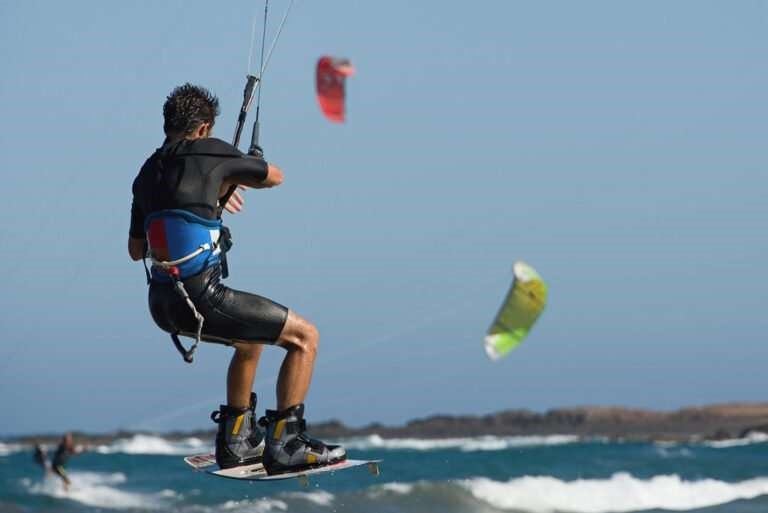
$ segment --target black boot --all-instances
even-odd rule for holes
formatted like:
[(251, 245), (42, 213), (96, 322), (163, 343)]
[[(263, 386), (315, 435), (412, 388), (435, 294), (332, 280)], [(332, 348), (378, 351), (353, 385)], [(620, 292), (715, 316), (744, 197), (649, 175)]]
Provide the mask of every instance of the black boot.
[(220, 404), (220, 409), (211, 413), (211, 419), (218, 424), (215, 452), (216, 460), (220, 468), (224, 469), (237, 466), (261, 463), (264, 449), (264, 436), (255, 419), (256, 394), (252, 393), (249, 408), (235, 408)]
[(260, 424), (266, 427), (266, 446), (264, 452), (264, 465), (270, 475), (313, 468), (344, 461), (346, 457), (346, 451), (340, 446), (327, 445), (319, 440), (313, 439), (306, 435), (306, 424), (304, 418), (304, 404), (300, 404), (281, 411), (267, 410), (266, 416), (259, 420)]

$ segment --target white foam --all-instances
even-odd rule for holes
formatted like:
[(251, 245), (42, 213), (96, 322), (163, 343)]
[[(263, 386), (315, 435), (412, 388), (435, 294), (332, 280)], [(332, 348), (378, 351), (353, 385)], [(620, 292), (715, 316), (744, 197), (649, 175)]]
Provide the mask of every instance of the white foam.
[(0, 457), (8, 456), (10, 455), (24, 450), (25, 448), (23, 445), (10, 443), (8, 444), (0, 442)]
[(265, 498), (253, 501), (248, 500), (236, 501), (228, 501), (221, 505), (220, 509), (226, 511), (232, 511), (238, 513), (267, 513), (274, 510), (287, 511), (288, 507), (286, 503), (282, 501), (274, 499), (270, 499), (265, 497)]
[(485, 451), (498, 451), (512, 448), (569, 444), (579, 442), (580, 438), (575, 435), (519, 436), (507, 437), (490, 436), (436, 439), (402, 438), (390, 438), (386, 439), (376, 434), (365, 437), (347, 439), (342, 442), (346, 449), (366, 450), (375, 449), (402, 450), (402, 449), (424, 451), (447, 449), (458, 449), (464, 452)]
[(70, 476), (72, 483), (68, 491), (65, 491), (59, 478), (51, 476), (40, 482), (33, 482), (29, 480), (21, 481), (31, 494), (45, 495), (57, 498), (75, 501), (85, 505), (99, 508), (122, 509), (149, 509), (167, 506), (167, 500), (173, 496), (165, 491), (155, 494), (144, 494), (120, 490), (112, 486), (126, 482), (126, 476), (121, 473), (71, 472)]
[(686, 481), (675, 475), (660, 475), (647, 480), (638, 479), (626, 473), (618, 473), (607, 479), (564, 481), (549, 476), (515, 478), (507, 482), (499, 482), (484, 478), (476, 478), (459, 482), (476, 498), (496, 508), (537, 513), (567, 512), (572, 513), (620, 513), (656, 509), (682, 511), (718, 505), (741, 499), (749, 499), (768, 494), (768, 476), (735, 483), (730, 483), (711, 479)]
[(768, 442), (768, 434), (761, 432), (750, 432), (746, 437), (735, 439), (730, 439), (714, 441), (706, 441), (702, 443), (705, 445), (714, 448), (726, 448), (735, 447)]
[(387, 494), (398, 495), (408, 495), (415, 489), (415, 484), (395, 482), (389, 482), (369, 488), (367, 492), (368, 497), (372, 499), (377, 499)]
[(331, 506), (335, 497), (332, 493), (321, 490), (309, 492), (288, 492), (280, 495), (287, 498), (305, 500), (319, 506)]
[(110, 444), (97, 447), (96, 451), (102, 454), (112, 454), (117, 453), (132, 454), (155, 455), (188, 455), (200, 452), (212, 451), (212, 447), (197, 438), (192, 437), (177, 441), (170, 441), (162, 437), (149, 435), (137, 434), (130, 438), (117, 439)]
[(397, 494), (401, 495), (405, 495), (409, 493), (413, 490), (414, 486), (412, 484), (395, 482), (390, 482), (379, 486), (380, 489)]
[(678, 447), (673, 445), (656, 445), (654, 449), (657, 455), (664, 459), (681, 458), (692, 458), (696, 456), (689, 448), (682, 446)]

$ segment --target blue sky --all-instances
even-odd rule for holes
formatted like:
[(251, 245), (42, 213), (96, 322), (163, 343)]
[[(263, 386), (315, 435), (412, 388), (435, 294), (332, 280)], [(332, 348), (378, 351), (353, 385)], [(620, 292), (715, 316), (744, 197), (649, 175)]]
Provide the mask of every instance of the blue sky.
[[(287, 178), (280, 189), (248, 192), (245, 212), (228, 220), (235, 238), (230, 285), (272, 297), (317, 323), (321, 332), (320, 354), (306, 410), (310, 421), (337, 418), (354, 425), (375, 421), (394, 423), (435, 413), (486, 413), (503, 409), (602, 404), (665, 408), (724, 401), (765, 399), (768, 317), (766, 218), (768, 103), (768, 3), (759, 1), (725, 2), (312, 2), (297, 0), (265, 77), (262, 99), (262, 140), (267, 159), (282, 166)], [(148, 315), (143, 269), (127, 259), (126, 247), (132, 180), (143, 161), (162, 140), (162, 102), (173, 86), (189, 81), (207, 86), (220, 96), (222, 112), (214, 135), (230, 140), (246, 74), (252, 17), (264, 9), (260, 2), (17, 2), (0, 0), (0, 109), (7, 123), (0, 139), (0, 166), (6, 191), (0, 204), (4, 293), (0, 313), (0, 434), (127, 429), (188, 429), (213, 426), (206, 415), (222, 401), (229, 349), (204, 344), (193, 366), (185, 365)], [(550, 304), (529, 339), (505, 360), (491, 364), (479, 343), (510, 283), (513, 260), (531, 262), (549, 283)], [(342, 127), (325, 122), (315, 105), (313, 75), (315, 60), (322, 54), (350, 57), (358, 72), (348, 87), (348, 122)], [(264, 407), (274, 407), (273, 383), (283, 350), (267, 348), (255, 386)], [(272, 0), (270, 27), (275, 28), (287, 2)]]

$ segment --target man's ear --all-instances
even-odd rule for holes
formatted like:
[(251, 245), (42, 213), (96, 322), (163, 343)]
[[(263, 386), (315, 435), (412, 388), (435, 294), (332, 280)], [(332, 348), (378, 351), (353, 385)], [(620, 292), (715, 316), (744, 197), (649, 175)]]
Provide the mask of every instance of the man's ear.
[(211, 124), (207, 122), (202, 122), (204, 123), (200, 123), (193, 133), (196, 138), (205, 138), (209, 136), (211, 131)]

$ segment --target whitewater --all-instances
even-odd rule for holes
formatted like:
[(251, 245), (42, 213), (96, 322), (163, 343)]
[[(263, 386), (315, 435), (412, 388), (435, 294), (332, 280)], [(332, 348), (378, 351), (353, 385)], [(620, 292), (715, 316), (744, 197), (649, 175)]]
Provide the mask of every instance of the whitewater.
[(353, 458), (383, 458), (382, 475), (373, 477), (362, 468), (314, 478), (306, 489), (296, 481), (266, 484), (224, 480), (189, 470), (180, 456), (210, 451), (212, 441), (193, 438), (174, 440), (147, 434), (119, 439), (72, 458), (69, 469), (73, 484), (69, 492), (65, 492), (56, 478), (47, 477), (33, 461), (31, 447), (14, 442), (0, 442), (0, 512), (87, 513), (105, 512), (246, 513), (290, 512), (481, 513), (620, 513), (631, 512), (768, 513), (768, 436), (755, 436), (745, 439), (696, 443), (619, 443), (606, 440), (583, 440), (572, 436), (451, 438), (442, 440), (390, 439), (374, 436), (342, 440)]

